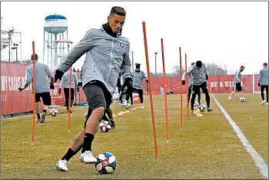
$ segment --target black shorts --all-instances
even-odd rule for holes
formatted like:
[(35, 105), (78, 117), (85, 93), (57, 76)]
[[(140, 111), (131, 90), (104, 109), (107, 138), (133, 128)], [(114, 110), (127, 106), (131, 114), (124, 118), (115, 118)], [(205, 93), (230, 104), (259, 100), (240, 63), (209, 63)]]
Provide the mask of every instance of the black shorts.
[(234, 89), (237, 93), (238, 92), (242, 91), (241, 83), (236, 83)]
[[(107, 111), (109, 107), (112, 102), (112, 96), (111, 94), (105, 86), (104, 84), (99, 81), (92, 81), (88, 83), (83, 87), (83, 89), (85, 94), (89, 105), (89, 107), (92, 111), (97, 108), (102, 107)], [(85, 128), (86, 126), (86, 124), (87, 120), (86, 119), (84, 126)]]
[(261, 85), (261, 92), (265, 91), (264, 90), (268, 91), (268, 85)]
[[(65, 105), (68, 106), (69, 100), (69, 88), (64, 88), (65, 100), (66, 104), (65, 102)], [(71, 88), (71, 105), (72, 107), (72, 103), (74, 100), (74, 88)]]
[(191, 84), (188, 88), (188, 94), (191, 94), (192, 90), (192, 86)]
[(197, 94), (201, 93), (200, 92), (200, 90), (201, 88), (203, 93), (207, 93), (208, 92), (207, 83), (205, 82), (200, 85), (192, 85), (192, 91)]
[(42, 97), (43, 104), (46, 105), (51, 105), (51, 99), (50, 92), (44, 92), (42, 93), (36, 93), (36, 97), (34, 98), (36, 98), (36, 102), (40, 102)]

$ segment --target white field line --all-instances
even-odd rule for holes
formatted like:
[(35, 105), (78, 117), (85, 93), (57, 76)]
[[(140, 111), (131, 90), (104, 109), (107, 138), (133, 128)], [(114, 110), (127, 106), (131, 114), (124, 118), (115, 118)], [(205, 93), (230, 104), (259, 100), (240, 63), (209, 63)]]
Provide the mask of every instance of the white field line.
[(235, 132), (242, 143), (244, 148), (251, 156), (255, 163), (255, 164), (258, 168), (263, 176), (267, 179), (268, 179), (268, 166), (265, 162), (264, 160), (257, 152), (250, 143), (244, 134), (234, 121), (226, 111), (223, 107), (218, 101), (213, 94), (211, 94), (214, 100), (232, 127), (234, 131)]

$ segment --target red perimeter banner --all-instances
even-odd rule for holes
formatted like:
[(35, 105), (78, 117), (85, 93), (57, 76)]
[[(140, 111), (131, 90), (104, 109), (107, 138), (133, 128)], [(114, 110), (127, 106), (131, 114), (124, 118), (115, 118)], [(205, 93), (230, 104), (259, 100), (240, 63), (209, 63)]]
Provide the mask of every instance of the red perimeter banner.
[[(226, 75), (222, 76), (209, 76), (207, 83), (209, 91), (209, 92), (214, 93), (229, 93), (234, 90), (234, 85), (233, 81), (234, 79), (234, 75)], [(242, 88), (243, 92), (250, 93), (260, 91), (260, 89), (258, 86), (258, 75), (243, 75), (242, 78)], [(181, 93), (180, 92), (180, 88), (179, 84), (181, 83), (181, 78), (177, 77), (167, 77), (167, 92), (171, 91), (175, 94)], [(152, 88), (153, 94), (161, 94), (161, 92), (163, 88), (163, 77), (153, 77), (151, 78), (153, 86)], [(147, 92), (146, 85), (145, 81), (144, 83), (143, 81), (143, 89), (145, 93)], [(187, 92), (187, 85), (183, 86), (182, 92), (185, 93)]]
[[(21, 92), (17, 89), (26, 82), (26, 71), (27, 65), (11, 63), (1, 62), (1, 83), (0, 106), (0, 114), (3, 115), (33, 111), (32, 102), (32, 83), (25, 89)], [(55, 85), (55, 89), (50, 92), (53, 105), (64, 105), (65, 100), (63, 90), (60, 96), (58, 93), (59, 85), (59, 80)], [(80, 89), (80, 93), (76, 93), (76, 99), (75, 97), (76, 102), (86, 102), (86, 98), (82, 89)]]
[[(1, 62), (1, 86), (0, 107), (0, 111), (1, 115), (32, 111), (32, 92), (31, 85), (26, 89), (21, 92), (18, 91), (18, 88), (25, 83), (26, 79), (26, 69), (27, 65), (18, 64), (3, 62)], [(207, 82), (209, 91), (212, 93), (229, 93), (233, 90), (234, 86), (233, 81), (234, 75), (228, 75), (226, 76), (209, 76), (209, 80)], [(259, 91), (259, 87), (257, 85), (258, 79), (258, 75), (243, 75), (242, 84), (243, 92), (251, 93), (255, 91)], [(51, 90), (52, 104), (55, 105), (64, 105), (64, 93), (58, 94), (59, 80), (55, 85), (55, 89)], [(181, 83), (181, 79), (178, 77), (167, 77), (167, 81), (168, 91), (171, 91), (176, 94), (180, 93), (179, 88), (179, 83)], [(160, 94), (163, 87), (163, 77), (153, 77), (151, 78), (153, 86), (152, 89), (154, 95)], [(80, 89), (80, 92), (76, 94), (75, 98), (76, 102), (86, 102), (86, 98), (82, 89)], [(183, 93), (187, 93), (187, 87), (183, 85)], [(144, 91), (146, 94), (146, 85), (144, 81), (143, 86)], [(79, 77), (79, 72), (77, 72), (77, 77)]]

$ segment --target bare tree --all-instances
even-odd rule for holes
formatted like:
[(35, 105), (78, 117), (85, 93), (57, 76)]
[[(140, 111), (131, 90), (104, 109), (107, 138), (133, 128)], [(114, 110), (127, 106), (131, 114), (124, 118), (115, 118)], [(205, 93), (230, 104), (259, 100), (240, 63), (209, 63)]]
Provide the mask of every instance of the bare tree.
[[(209, 64), (206, 64), (207, 72), (208, 70), (208, 75), (227, 75), (227, 70), (226, 70), (219, 66), (213, 63)], [(180, 70), (179, 65), (176, 65), (172, 67), (172, 71), (174, 75), (179, 75)], [(183, 74), (185, 71), (183, 67), (183, 69)]]
[(227, 75), (227, 70), (226, 70), (219, 66), (213, 63), (209, 64), (206, 64), (207, 69), (208, 73), (208, 75)]

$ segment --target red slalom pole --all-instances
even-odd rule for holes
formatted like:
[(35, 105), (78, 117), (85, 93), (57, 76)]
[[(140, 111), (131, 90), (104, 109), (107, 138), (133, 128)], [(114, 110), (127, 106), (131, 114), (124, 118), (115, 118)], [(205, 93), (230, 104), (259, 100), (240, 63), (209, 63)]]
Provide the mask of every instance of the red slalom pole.
[(164, 89), (165, 105), (165, 110), (166, 126), (166, 140), (167, 144), (169, 140), (169, 131), (168, 116), (168, 109), (167, 94), (167, 84), (166, 77), (165, 62), (164, 49), (164, 45), (162, 37), (161, 39), (161, 47), (162, 55), (163, 71), (164, 85)]
[(142, 22), (143, 31), (144, 39), (145, 55), (147, 68), (148, 80), (148, 86), (150, 98), (151, 111), (152, 119), (152, 123), (154, 136), (154, 140), (155, 156), (157, 162), (158, 160), (158, 152), (157, 137), (155, 123), (154, 108), (152, 95), (151, 82), (150, 68), (149, 64), (148, 49), (147, 41), (146, 28), (146, 23), (144, 22)]
[(182, 89), (182, 81), (181, 83), (182, 75), (182, 58), (181, 47), (179, 47), (179, 53), (180, 69), (180, 74), (179, 72), (180, 76), (180, 126), (182, 130), (183, 127), (183, 104)]
[(35, 119), (36, 109), (36, 95), (35, 97), (36, 91), (36, 66), (35, 62), (36, 58), (35, 53), (35, 43), (36, 42), (32, 41), (32, 46), (33, 58), (32, 62), (33, 60), (33, 76), (32, 91), (33, 99), (32, 103), (33, 107), (32, 122), (32, 144), (34, 144), (35, 140), (35, 131), (36, 123)]
[(189, 121), (190, 119), (189, 104), (188, 97), (188, 88), (189, 86), (188, 85), (189, 81), (188, 83), (187, 70), (187, 55), (185, 52), (185, 71), (186, 75), (185, 73), (186, 77), (186, 88), (187, 96), (186, 94), (187, 102), (187, 115)]

